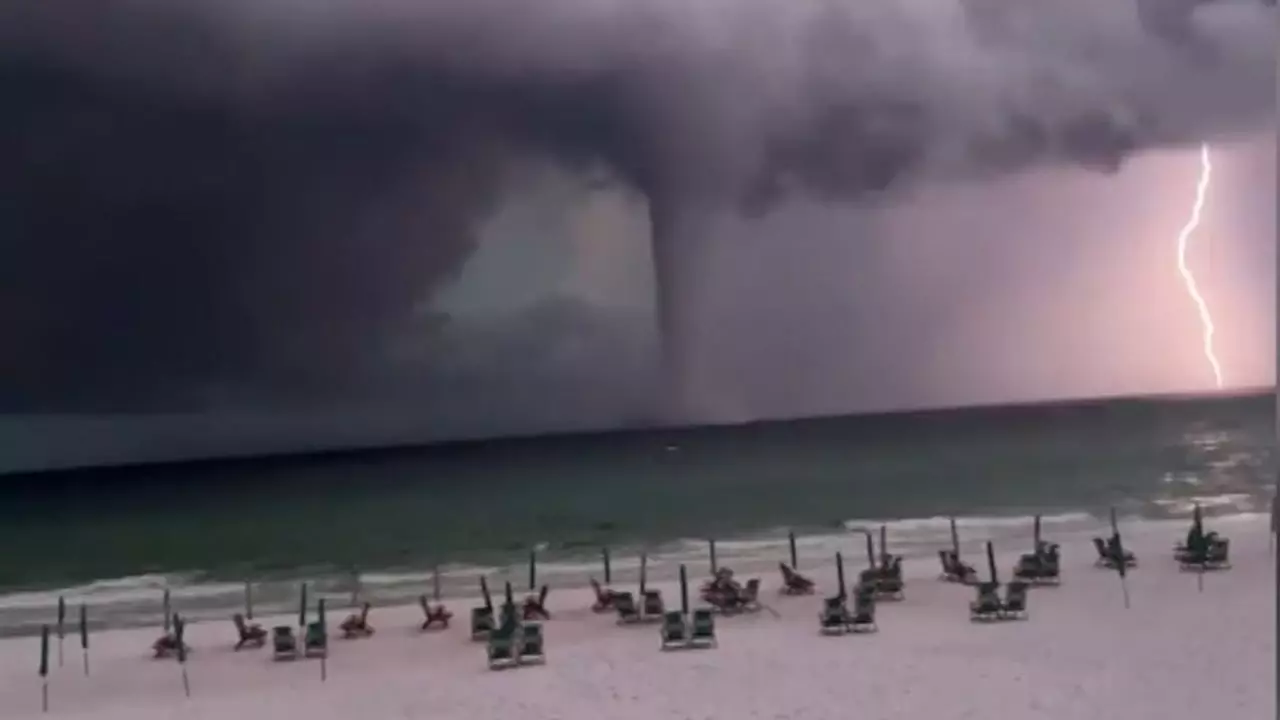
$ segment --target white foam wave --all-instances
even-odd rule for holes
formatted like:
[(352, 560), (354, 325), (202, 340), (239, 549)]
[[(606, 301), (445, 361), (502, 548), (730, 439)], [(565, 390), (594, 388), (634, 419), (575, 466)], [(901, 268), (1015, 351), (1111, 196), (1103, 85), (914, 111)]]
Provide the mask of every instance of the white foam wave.
[[(173, 606), (195, 620), (224, 616), (244, 604), (244, 583), (196, 583), (190, 575), (143, 575), (99, 581), (62, 589), (0, 595), (0, 626), (27, 628), (51, 621), (59, 595), (72, 604), (89, 603), (95, 622), (110, 625), (136, 625), (159, 621), (163, 589), (170, 588)], [(350, 574), (330, 573), (311, 578), (312, 597), (329, 597), (336, 606), (359, 597), (387, 605), (406, 602), (439, 586), (443, 597), (475, 597), (482, 576), (496, 594), (507, 581), (520, 593), (527, 587), (527, 555), (503, 566), (456, 564), (427, 569), (386, 570), (361, 573), (357, 582)], [(838, 530), (796, 536), (797, 561), (803, 568), (827, 564), (838, 551), (856, 566), (865, 554), (864, 536), (853, 529), (869, 529), (878, 541), (879, 527), (884, 524), (890, 551), (910, 558), (931, 558), (938, 549), (950, 545), (950, 518), (850, 519)], [(779, 561), (791, 561), (787, 530), (778, 528), (716, 542), (717, 562), (745, 572), (770, 572)], [(1029, 546), (1033, 530), (1032, 517), (978, 516), (956, 518), (963, 553), (978, 553), (988, 540), (1003, 548)], [(673, 580), (682, 564), (696, 577), (710, 569), (709, 542), (705, 539), (687, 539), (647, 550), (646, 576), (656, 582)], [(605, 579), (601, 557), (538, 558), (535, 582), (563, 588), (586, 586), (588, 578)], [(1042, 532), (1054, 541), (1087, 543), (1088, 536), (1107, 533), (1110, 521), (1081, 511), (1042, 516)], [(298, 579), (255, 582), (252, 589), (256, 609), (289, 612), (297, 605)], [(1187, 498), (1215, 511), (1206, 514), (1211, 523), (1246, 524), (1267, 518), (1266, 512), (1242, 511), (1239, 494)], [(1125, 517), (1121, 520), (1125, 534), (1166, 533), (1171, 543), (1185, 528), (1185, 518), (1155, 520)], [(639, 582), (640, 550), (613, 548), (610, 579), (615, 585)]]
[[(947, 516), (935, 516), (926, 518), (882, 519), (852, 519), (843, 521), (843, 526), (848, 530), (858, 532), (868, 531), (877, 532), (881, 525), (885, 525), (890, 533), (908, 534), (914, 532), (944, 532), (949, 533), (951, 518)], [(959, 530), (979, 531), (987, 529), (1001, 529), (1032, 528), (1033, 519), (1026, 516), (959, 516), (954, 519)], [(1071, 512), (1041, 516), (1042, 527), (1087, 523), (1095, 519), (1092, 515), (1082, 512)]]
[(1225, 493), (1213, 495), (1199, 495), (1175, 498), (1163, 498), (1152, 501), (1171, 515), (1190, 516), (1194, 511), (1195, 506), (1199, 505), (1202, 510), (1212, 513), (1217, 513), (1226, 510), (1233, 510), (1243, 513), (1248, 513), (1263, 507), (1264, 503), (1249, 494), (1243, 493)]

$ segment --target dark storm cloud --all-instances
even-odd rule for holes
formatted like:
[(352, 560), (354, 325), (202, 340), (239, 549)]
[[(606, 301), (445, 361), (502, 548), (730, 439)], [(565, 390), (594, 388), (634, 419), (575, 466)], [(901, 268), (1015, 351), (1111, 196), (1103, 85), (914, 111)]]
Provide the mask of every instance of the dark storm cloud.
[[(668, 316), (679, 313), (683, 248), (698, 241), (676, 221), (691, 206), (763, 213), (792, 193), (850, 201), (929, 175), (982, 175), (1058, 160), (1111, 169), (1137, 148), (1250, 129), (1270, 116), (1274, 104), (1261, 93), (1272, 72), (1251, 40), (1211, 69), (1192, 66), (1130, 27), (1110, 31), (1107, 21), (1131, 15), (1098, 2), (1072, 6), (1070, 24), (1016, 29), (991, 47), (973, 44), (957, 7), (874, 9), (851, 3), (376, 0), (158, 3), (141, 0), (90, 0), (0, 7), (0, 159), (0, 331), (7, 349), (0, 361), (0, 401), (6, 409), (198, 407), (198, 389), (212, 383), (254, 382), (290, 398), (336, 389), (371, 363), (424, 299), (457, 273), (475, 246), (477, 222), (515, 188), (511, 169), (536, 158), (579, 169), (601, 164), (649, 198), (659, 224), (659, 285)], [(1093, 27), (1103, 37), (1087, 51), (1060, 38), (1090, 38)]]

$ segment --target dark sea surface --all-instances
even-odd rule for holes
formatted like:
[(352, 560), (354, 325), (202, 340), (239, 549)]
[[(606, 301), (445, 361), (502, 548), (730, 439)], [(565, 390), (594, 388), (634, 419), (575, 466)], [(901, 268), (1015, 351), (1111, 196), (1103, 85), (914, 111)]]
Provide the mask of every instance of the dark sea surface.
[(101, 623), (139, 623), (165, 586), (194, 612), (220, 613), (240, 603), (248, 580), (263, 606), (285, 607), (298, 578), (311, 579), (321, 592), (347, 593), (359, 583), (364, 592), (399, 601), (426, 590), (435, 566), (443, 566), (445, 594), (471, 591), (478, 573), (521, 578), (531, 549), (536, 549), (544, 576), (579, 585), (599, 570), (601, 547), (612, 547), (620, 573), (628, 571), (641, 547), (650, 552), (657, 572), (705, 552), (705, 538), (718, 538), (725, 557), (774, 563), (788, 528), (805, 537), (803, 552), (824, 552), (849, 529), (889, 523), (897, 551), (927, 556), (947, 534), (945, 516), (960, 516), (967, 535), (1024, 535), (1033, 512), (1063, 531), (1095, 526), (1111, 507), (1136, 522), (1183, 517), (1197, 501), (1212, 516), (1266, 512), (1275, 483), (1276, 408), (1274, 394), (1235, 397), (1131, 399), (806, 420), (733, 427), (681, 429), (454, 444), (426, 449), (92, 470), (0, 477), (0, 626), (17, 633), (43, 618), (59, 593), (94, 604)]

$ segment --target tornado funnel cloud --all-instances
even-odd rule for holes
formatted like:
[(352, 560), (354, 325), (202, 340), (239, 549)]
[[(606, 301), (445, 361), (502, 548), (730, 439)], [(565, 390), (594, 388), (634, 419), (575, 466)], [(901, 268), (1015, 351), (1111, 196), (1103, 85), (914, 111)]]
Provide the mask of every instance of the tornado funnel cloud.
[(655, 324), (658, 337), (660, 378), (659, 414), (674, 419), (684, 415), (684, 403), (688, 396), (689, 366), (687, 329), (682, 324), (682, 308), (688, 308), (687, 288), (680, 272), (680, 261), (674, 214), (659, 201), (651, 200), (649, 208), (652, 259), (653, 263)]
[[(1274, 37), (1255, 16), (1213, 25), (1222, 49), (1212, 67), (1192, 68), (1146, 36), (1130, 5), (1102, 0), (1041, 0), (1024, 11), (1058, 15), (1001, 28), (1014, 52), (975, 39), (958, 4), (747, 0), (709, 2), (541, 0), (67, 0), (0, 5), (0, 262), (0, 411), (204, 410), (211, 388), (235, 387), (264, 404), (353, 396), (403, 370), (390, 350), (407, 336), (425, 349), (419, 373), (428, 374), (446, 342), (413, 322), (465, 273), (486, 222), (505, 202), (526, 192), (519, 168), (546, 162), (586, 177), (604, 166), (611, 180), (649, 198), (658, 326), (669, 408), (686, 406), (704, 371), (697, 366), (702, 278), (710, 261), (704, 215), (759, 215), (796, 197), (843, 203), (883, 202), (924, 181), (982, 179), (1054, 162), (1110, 170), (1141, 149), (1209, 141), (1274, 125)], [(715, 257), (733, 250), (729, 239), (716, 239)]]

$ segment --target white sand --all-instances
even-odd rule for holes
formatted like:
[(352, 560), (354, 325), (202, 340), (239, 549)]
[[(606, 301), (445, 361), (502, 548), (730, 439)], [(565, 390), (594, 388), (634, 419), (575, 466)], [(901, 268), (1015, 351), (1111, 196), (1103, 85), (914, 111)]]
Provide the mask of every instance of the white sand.
[[(456, 625), (445, 633), (419, 633), (420, 611), (416, 606), (374, 610), (378, 634), (371, 640), (333, 641), (326, 683), (321, 684), (319, 660), (273, 663), (267, 650), (231, 652), (231, 623), (199, 623), (189, 629), (191, 698), (184, 699), (178, 663), (147, 657), (155, 631), (119, 630), (92, 636), (92, 675), (82, 675), (78, 642), (68, 637), (66, 665), (51, 672), (51, 716), (120, 720), (417, 718), (447, 720), (608, 718), (614, 720), (826, 719), (1050, 718), (1054, 720), (1257, 719), (1275, 717), (1275, 582), (1265, 517), (1212, 525), (1232, 538), (1233, 570), (1206, 575), (1199, 593), (1195, 574), (1180, 573), (1171, 558), (1169, 527), (1139, 529), (1128, 541), (1143, 563), (1128, 579), (1133, 608), (1125, 611), (1116, 574), (1092, 568), (1094, 552), (1084, 539), (1072, 537), (1065, 547), (1063, 586), (1031, 592), (1030, 621), (978, 626), (966, 618), (972, 590), (936, 581), (936, 559), (908, 561), (907, 601), (879, 606), (880, 633), (868, 636), (820, 637), (816, 617), (821, 597), (777, 598), (777, 573), (764, 574), (766, 603), (778, 612), (720, 620), (718, 650), (659, 653), (656, 626), (617, 627), (612, 618), (588, 612), (589, 594), (552, 591), (547, 665), (493, 673), (485, 668), (483, 645), (466, 639), (466, 603), (452, 602)], [(40, 718), (37, 639), (0, 640), (0, 719)], [(830, 592), (834, 572), (828, 568), (811, 573)], [(846, 573), (851, 582), (862, 564), (852, 559)], [(679, 602), (675, 587), (663, 585), (669, 603)], [(1013, 553), (1001, 555), (1000, 571), (1007, 574)]]

